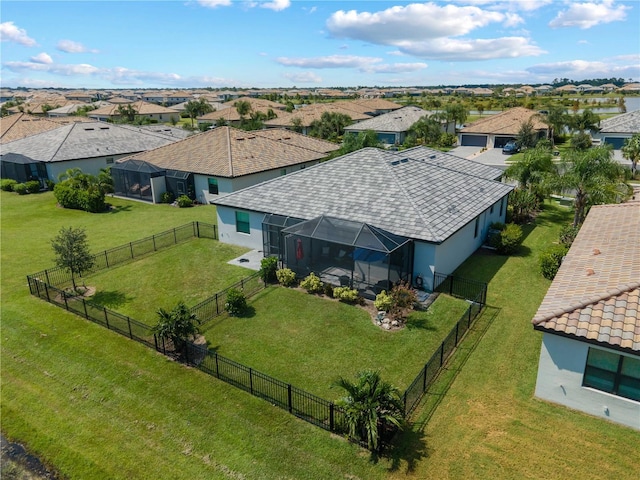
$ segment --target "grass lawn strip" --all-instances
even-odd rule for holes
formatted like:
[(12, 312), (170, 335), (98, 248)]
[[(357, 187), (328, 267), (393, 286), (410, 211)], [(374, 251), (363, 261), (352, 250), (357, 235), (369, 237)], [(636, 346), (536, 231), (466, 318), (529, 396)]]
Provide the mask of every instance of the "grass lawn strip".
[(96, 287), (96, 293), (90, 300), (117, 312), (131, 317), (153, 327), (157, 320), (156, 312), (160, 306), (170, 311), (181, 299), (189, 306), (193, 306), (221, 290), (255, 272), (245, 268), (227, 264), (229, 260), (245, 253), (248, 249), (225, 244), (214, 240), (193, 238), (195, 239), (162, 250), (126, 264), (100, 271), (82, 279), (86, 285)]
[(428, 311), (414, 311), (409, 317), (407, 327), (397, 331), (386, 331), (373, 324), (369, 313), (360, 308), (291, 289), (271, 286), (251, 299), (252, 314), (246, 317), (220, 317), (208, 325), (204, 334), (210, 345), (219, 354), (329, 400), (337, 398), (343, 392), (330, 386), (340, 375), (351, 380), (357, 372), (366, 369), (380, 370), (384, 379), (403, 390), (408, 387), (423, 366), (469, 306), (467, 302), (441, 294)]

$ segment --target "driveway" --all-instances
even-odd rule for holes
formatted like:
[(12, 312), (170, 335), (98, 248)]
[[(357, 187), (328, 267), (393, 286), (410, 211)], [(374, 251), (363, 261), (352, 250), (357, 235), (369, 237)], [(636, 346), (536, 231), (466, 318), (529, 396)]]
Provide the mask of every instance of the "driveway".
[(507, 166), (505, 160), (509, 158), (508, 154), (503, 156), (501, 148), (493, 148), (481, 152), (481, 148), (477, 147), (468, 147), (457, 147), (448, 152), (449, 153), (460, 157), (476, 161), (480, 163), (498, 168), (505, 169)]

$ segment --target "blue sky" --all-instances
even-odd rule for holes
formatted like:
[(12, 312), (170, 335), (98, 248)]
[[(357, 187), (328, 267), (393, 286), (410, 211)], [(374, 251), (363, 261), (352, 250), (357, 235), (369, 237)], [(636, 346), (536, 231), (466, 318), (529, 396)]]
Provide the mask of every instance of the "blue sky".
[(492, 0), (456, 0), (447, 2), (321, 1), (270, 0), (266, 1), (200, 0), (172, 1), (3, 1), (0, 5), (1, 86), (96, 88), (292, 87), (446, 85), (519, 83), (530, 84), (551, 82), (556, 79), (618, 78), (640, 80), (640, 1), (594, 0), (577, 1), (549, 0), (498, 1)]

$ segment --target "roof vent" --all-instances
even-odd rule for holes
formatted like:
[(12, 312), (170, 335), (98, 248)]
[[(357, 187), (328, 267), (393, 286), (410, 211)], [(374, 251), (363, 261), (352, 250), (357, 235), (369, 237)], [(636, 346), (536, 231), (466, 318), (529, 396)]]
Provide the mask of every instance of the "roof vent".
[(431, 154), (429, 158), (431, 159), (435, 159), (436, 157), (436, 155), (435, 154)]
[(402, 163), (406, 163), (408, 162), (408, 158), (404, 158), (399, 161)]
[(395, 160), (391, 162), (391, 165), (399, 165), (400, 161), (399, 160)]
[(92, 131), (95, 129), (93, 128), (85, 128), (85, 131)]

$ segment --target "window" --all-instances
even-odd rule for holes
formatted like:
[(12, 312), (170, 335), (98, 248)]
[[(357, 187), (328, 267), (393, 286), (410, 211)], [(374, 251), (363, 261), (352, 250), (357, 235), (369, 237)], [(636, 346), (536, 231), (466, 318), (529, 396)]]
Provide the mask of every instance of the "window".
[(500, 209), (499, 214), (501, 218), (503, 214), (504, 199), (505, 198), (502, 198), (500, 204)]
[(250, 216), (248, 212), (237, 211), (235, 212), (236, 222), (236, 230), (237, 232), (249, 234), (250, 232)]
[(479, 225), (479, 217), (477, 217), (475, 221), (474, 236), (475, 239), (478, 235)]
[(113, 164), (114, 162), (114, 158), (109, 157), (111, 158), (106, 158), (106, 164)]
[(583, 386), (597, 389), (609, 393), (634, 400), (640, 401), (640, 359), (621, 355), (611, 352), (590, 347), (589, 351), (583, 379)]
[(282, 176), (286, 175), (287, 171), (286, 169), (281, 169), (280, 171), (280, 175)]
[(216, 194), (216, 196), (219, 192), (218, 186), (218, 182), (216, 178), (208, 178), (209, 193), (212, 194)]

